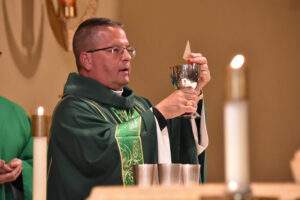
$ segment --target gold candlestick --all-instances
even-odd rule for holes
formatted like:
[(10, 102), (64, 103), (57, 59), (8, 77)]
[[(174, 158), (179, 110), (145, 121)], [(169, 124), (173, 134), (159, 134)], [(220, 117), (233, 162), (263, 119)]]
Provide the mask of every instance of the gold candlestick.
[(237, 200), (242, 199), (247, 199), (251, 197), (251, 192), (249, 182), (248, 140), (248, 105), (246, 97), (246, 79), (245, 67), (243, 67), (244, 61), (244, 56), (240, 55), (236, 55), (232, 60), (228, 69), (227, 78), (227, 93), (226, 102), (224, 108), (225, 152), (225, 162), (226, 180), (229, 198)]
[(59, 4), (62, 15), (66, 18), (75, 18), (76, 16), (76, 0), (59, 0)]
[(34, 114), (32, 117), (32, 129), (33, 137), (47, 137), (47, 117), (48, 116), (44, 115), (44, 108), (40, 106), (40, 107), (37, 108), (37, 112), (35, 116)]
[(46, 200), (46, 186), (47, 164), (47, 117), (44, 113), (44, 108), (40, 106), (41, 107), (38, 107), (36, 115), (32, 115), (33, 141), (33, 200)]

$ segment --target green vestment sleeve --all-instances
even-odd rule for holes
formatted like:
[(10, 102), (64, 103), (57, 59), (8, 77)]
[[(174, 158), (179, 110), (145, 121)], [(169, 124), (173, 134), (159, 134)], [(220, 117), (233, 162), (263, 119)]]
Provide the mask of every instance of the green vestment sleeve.
[(24, 199), (27, 200), (31, 200), (32, 198), (32, 186), (33, 160), (32, 153), (33, 155), (32, 148), (32, 138), (30, 138), (28, 142), (24, 148), (20, 156), (20, 158), (22, 161), (22, 168), (23, 166), (22, 175), (22, 180), (24, 191)]
[[(197, 152), (195, 142), (193, 135), (190, 119), (180, 117), (175, 118), (167, 121), (169, 134), (172, 161), (173, 163), (194, 164), (201, 164), (200, 182), (205, 182), (206, 165), (205, 160), (205, 151), (198, 155), (197, 156)], [(201, 100), (198, 105), (198, 109), (197, 112), (201, 114), (202, 102)], [(196, 119), (197, 127), (200, 127), (200, 119)], [(198, 129), (198, 138), (200, 138), (201, 133)]]

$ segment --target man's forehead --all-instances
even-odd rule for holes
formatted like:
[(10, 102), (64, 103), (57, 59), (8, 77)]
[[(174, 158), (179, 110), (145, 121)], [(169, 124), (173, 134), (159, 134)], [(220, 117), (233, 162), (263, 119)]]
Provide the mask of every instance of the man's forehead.
[(116, 33), (124, 33), (125, 35), (125, 31), (120, 27), (106, 26), (98, 26), (94, 28), (96, 29), (94, 30), (98, 33), (96, 34), (106, 34), (110, 35)]
[(101, 27), (99, 26), (96, 30), (96, 38), (100, 39), (98, 40), (102, 42), (108, 41), (106, 42), (112, 42), (114, 40), (126, 40), (127, 42), (127, 39), (125, 31), (120, 27), (113, 27), (109, 26)]

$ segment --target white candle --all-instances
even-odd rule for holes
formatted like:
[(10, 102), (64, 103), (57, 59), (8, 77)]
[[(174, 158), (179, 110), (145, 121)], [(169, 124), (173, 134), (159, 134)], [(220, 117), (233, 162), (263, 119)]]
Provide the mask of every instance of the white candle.
[(44, 109), (41, 105), (37, 110), (36, 115), (33, 116), (33, 200), (46, 200), (46, 183), (47, 177), (46, 179), (47, 171), (47, 134), (46, 117), (44, 114)]
[(224, 117), (225, 123), (225, 149), (226, 157), (225, 155), (226, 165), (226, 180), (230, 190), (235, 190), (234, 185), (247, 185), (249, 182), (249, 172), (248, 153), (248, 123), (247, 125), (248, 118), (247, 114), (248, 112), (247, 101), (242, 101), (240, 102), (230, 102), (226, 103), (225, 108), (225, 113)]
[(225, 158), (226, 180), (229, 191), (235, 193), (235, 192), (240, 193), (248, 192), (249, 188), (249, 173), (248, 150), (248, 107), (246, 98), (245, 77), (245, 71), (242, 67), (244, 63), (244, 57), (241, 55), (236, 55), (233, 59), (230, 65), (228, 76), (227, 100), (225, 104), (224, 111), (225, 149)]

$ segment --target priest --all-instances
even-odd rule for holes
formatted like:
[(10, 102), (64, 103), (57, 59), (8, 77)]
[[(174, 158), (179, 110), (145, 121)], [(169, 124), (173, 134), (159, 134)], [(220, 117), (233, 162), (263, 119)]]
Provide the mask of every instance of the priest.
[[(210, 78), (207, 61), (201, 54), (191, 53), (187, 59), (188, 62), (197, 63), (202, 71), (199, 86), (196, 90), (190, 88), (182, 90), (176, 90), (161, 102), (154, 106), (146, 99), (136, 95), (128, 86), (131, 69), (131, 60), (135, 57), (136, 50), (130, 45), (125, 32), (120, 23), (104, 18), (92, 18), (81, 23), (75, 33), (73, 40), (73, 50), (77, 65), (78, 73), (71, 73), (65, 85), (63, 97), (56, 107), (53, 115), (49, 148), (48, 195), (48, 200), (83, 199), (87, 197), (92, 187), (99, 185), (133, 185), (134, 181), (132, 166), (137, 164), (148, 163), (201, 163), (204, 167), (204, 150), (207, 145), (206, 128), (202, 126), (203, 132), (200, 131), (200, 121), (178, 118), (177, 117), (185, 113), (204, 112), (202, 108), (201, 91)], [(204, 116), (201, 123), (204, 124)]]
[(32, 141), (30, 121), (25, 111), (18, 105), (5, 98), (0, 96), (0, 200), (8, 200), (19, 199), (32, 200)]

